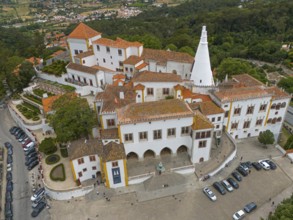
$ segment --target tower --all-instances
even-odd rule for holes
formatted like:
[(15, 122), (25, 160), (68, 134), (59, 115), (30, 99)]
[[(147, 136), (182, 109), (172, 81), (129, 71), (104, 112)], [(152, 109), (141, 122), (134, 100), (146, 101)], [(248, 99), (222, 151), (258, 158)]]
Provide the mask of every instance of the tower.
[(212, 73), (211, 69), (209, 53), (208, 46), (207, 35), (206, 26), (203, 26), (200, 40), (195, 57), (194, 65), (193, 66), (190, 80), (192, 80), (195, 86), (198, 87), (207, 87), (214, 86), (214, 82)]

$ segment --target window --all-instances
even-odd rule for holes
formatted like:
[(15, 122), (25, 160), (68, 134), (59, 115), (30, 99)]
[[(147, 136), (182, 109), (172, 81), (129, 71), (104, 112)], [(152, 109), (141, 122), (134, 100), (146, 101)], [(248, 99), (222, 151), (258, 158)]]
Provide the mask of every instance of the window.
[(85, 64), (85, 60), (82, 60), (82, 63)]
[(261, 126), (263, 121), (263, 119), (258, 119), (256, 122), (256, 126)]
[(133, 141), (133, 137), (132, 133), (128, 133), (130, 134), (125, 134), (124, 136), (125, 142), (128, 142)]
[(93, 155), (91, 156), (89, 156), (90, 161), (96, 161), (96, 157)]
[(221, 121), (221, 117), (219, 116), (217, 119), (217, 121)]
[(83, 50), (79, 50), (79, 53), (83, 53)]
[(82, 172), (78, 172), (78, 176), (81, 177), (83, 176)]
[(171, 128), (167, 130), (167, 135), (168, 137), (172, 136), (176, 136), (176, 129), (175, 128)]
[(107, 53), (110, 53), (110, 49), (111, 48), (107, 47), (106, 48)]
[(90, 80), (90, 85), (93, 86), (93, 83), (91, 79)]
[(279, 110), (281, 107), (281, 103), (278, 103), (276, 107), (276, 110)]
[(106, 63), (105, 57), (104, 59), (103, 57), (103, 62)]
[(235, 108), (234, 111), (234, 115), (240, 115), (241, 111), (241, 108)]
[(121, 56), (122, 56), (122, 50), (120, 49), (118, 49), (118, 55)]
[(130, 72), (132, 73), (133, 72), (133, 68), (130, 68)]
[(163, 88), (163, 95), (169, 95), (169, 88)]
[(272, 121), (272, 124), (275, 124), (277, 120), (275, 117)]
[(125, 71), (129, 72), (128, 71), (128, 67), (125, 67)]
[(238, 122), (233, 123), (231, 125), (231, 129), (237, 129), (238, 127)]
[(286, 107), (286, 103), (284, 101), (281, 105), (282, 108), (285, 108)]
[(88, 83), (86, 81), (86, 78), (84, 78), (84, 83)]
[(100, 51), (100, 47), (101, 46), (97, 45), (96, 46), (97, 51)]
[(74, 50), (75, 55), (79, 54), (78, 53), (78, 50)]
[(276, 103), (272, 104), (271, 109), (275, 109), (276, 108), (276, 104), (274, 104)]
[(84, 163), (84, 159), (83, 158), (79, 158), (81, 159), (78, 159), (78, 163), (79, 165)]
[(139, 132), (139, 139), (140, 141), (147, 140), (148, 136), (147, 138), (147, 132)]
[(267, 106), (267, 104), (262, 104), (260, 107), (259, 111), (265, 111)]
[(147, 88), (147, 95), (154, 95), (153, 90), (153, 88)]
[(86, 172), (87, 170), (87, 168), (85, 168), (84, 167), (83, 172)]
[(277, 120), (277, 122), (281, 122), (282, 120), (282, 118), (280, 116)]
[(181, 135), (184, 135), (189, 134), (189, 127), (182, 127), (181, 130)]
[(249, 128), (250, 126), (250, 121), (245, 121), (243, 127), (244, 128)]
[(199, 148), (203, 148), (207, 146), (206, 145), (207, 141), (199, 141)]
[(121, 61), (119, 61), (119, 66), (122, 67), (123, 66), (123, 62)]
[(162, 138), (161, 131), (162, 130), (155, 130), (154, 129), (153, 134), (155, 140), (160, 139)]
[(196, 135), (196, 139), (200, 139), (200, 132), (197, 132)]
[(254, 108), (254, 106), (249, 106), (247, 109), (246, 115), (247, 114), (253, 114)]
[(112, 167), (118, 167), (118, 161), (114, 161), (113, 163), (112, 161)]
[(215, 118), (213, 116), (212, 121), (213, 122), (215, 122)]
[(107, 124), (108, 127), (115, 126), (115, 119), (108, 119), (106, 120)]
[(97, 168), (98, 167), (94, 166), (93, 165), (92, 170), (97, 170)]
[(225, 117), (228, 117), (229, 115), (229, 111), (226, 111), (225, 113)]
[(272, 123), (272, 119), (268, 119), (267, 123), (270, 124), (268, 123)]
[(73, 80), (75, 80), (75, 76), (73, 74), (72, 76)]
[(78, 76), (78, 80), (80, 83), (81, 79), (80, 81), (80, 76)]
[(220, 125), (216, 125), (216, 129), (219, 129), (220, 127)]

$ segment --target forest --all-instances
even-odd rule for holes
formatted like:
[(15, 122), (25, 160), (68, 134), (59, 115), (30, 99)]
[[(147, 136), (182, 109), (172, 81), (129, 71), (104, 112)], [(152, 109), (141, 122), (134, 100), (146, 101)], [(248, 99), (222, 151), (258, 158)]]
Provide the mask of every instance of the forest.
[[(118, 19), (94, 21), (87, 23), (91, 28), (103, 33), (104, 37), (114, 38), (119, 37), (132, 41), (139, 41), (144, 43), (144, 47), (159, 49), (169, 49), (175, 51), (181, 51), (194, 55), (198, 44), (202, 26), (207, 25), (211, 61), (213, 69), (219, 67), (224, 60), (226, 64), (231, 63), (231, 59), (227, 61), (228, 58), (254, 59), (274, 63), (282, 63), (292, 68), (293, 62), (293, 51), (280, 50), (283, 44), (293, 44), (293, 0), (248, 0), (244, 1), (236, 0), (191, 0), (175, 7), (163, 7), (144, 12), (137, 16), (127, 19)], [(43, 34), (38, 30), (38, 26), (31, 26), (19, 29), (11, 28), (8, 29), (0, 27), (0, 80), (7, 79), (9, 86), (13, 87), (18, 79), (10, 76), (13, 69), (25, 58), (33, 56), (44, 57), (48, 56), (48, 52), (43, 43)], [(72, 24), (65, 31), (67, 35), (75, 28), (77, 24)], [(264, 82), (263, 76), (257, 74), (257, 72), (250, 70)], [(0, 96), (4, 94), (3, 87), (0, 86)], [(248, 65), (243, 65), (245, 71)]]

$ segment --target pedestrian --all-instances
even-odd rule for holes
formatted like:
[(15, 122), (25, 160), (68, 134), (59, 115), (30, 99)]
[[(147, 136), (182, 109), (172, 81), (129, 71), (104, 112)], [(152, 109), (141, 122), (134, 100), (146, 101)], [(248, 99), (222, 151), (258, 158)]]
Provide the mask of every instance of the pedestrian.
[(272, 201), (272, 206), (274, 206), (274, 201)]
[(100, 192), (96, 191), (97, 196), (100, 194), (98, 193)]
[(249, 168), (249, 173), (250, 175), (251, 171)]
[(271, 198), (269, 198), (269, 201), (271, 201)]
[(241, 156), (240, 161), (242, 161), (243, 157), (244, 156)]

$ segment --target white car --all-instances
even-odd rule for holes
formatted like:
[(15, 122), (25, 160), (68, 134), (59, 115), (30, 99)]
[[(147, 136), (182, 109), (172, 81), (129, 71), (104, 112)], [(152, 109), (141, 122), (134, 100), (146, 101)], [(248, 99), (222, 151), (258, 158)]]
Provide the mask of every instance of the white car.
[(259, 163), (263, 168), (265, 170), (270, 170), (270, 165), (264, 160), (260, 160)]
[(224, 180), (221, 182), (224, 187), (225, 187), (227, 191), (232, 192), (234, 190), (232, 186), (231, 186), (227, 180)]
[(217, 199), (216, 195), (212, 192), (212, 190), (207, 187), (205, 187), (204, 186), (203, 191), (208, 197), (210, 199), (213, 201), (216, 201)]
[(238, 220), (242, 219), (245, 215), (244, 211), (242, 210), (237, 211), (235, 214), (234, 212), (233, 218), (234, 220)]

